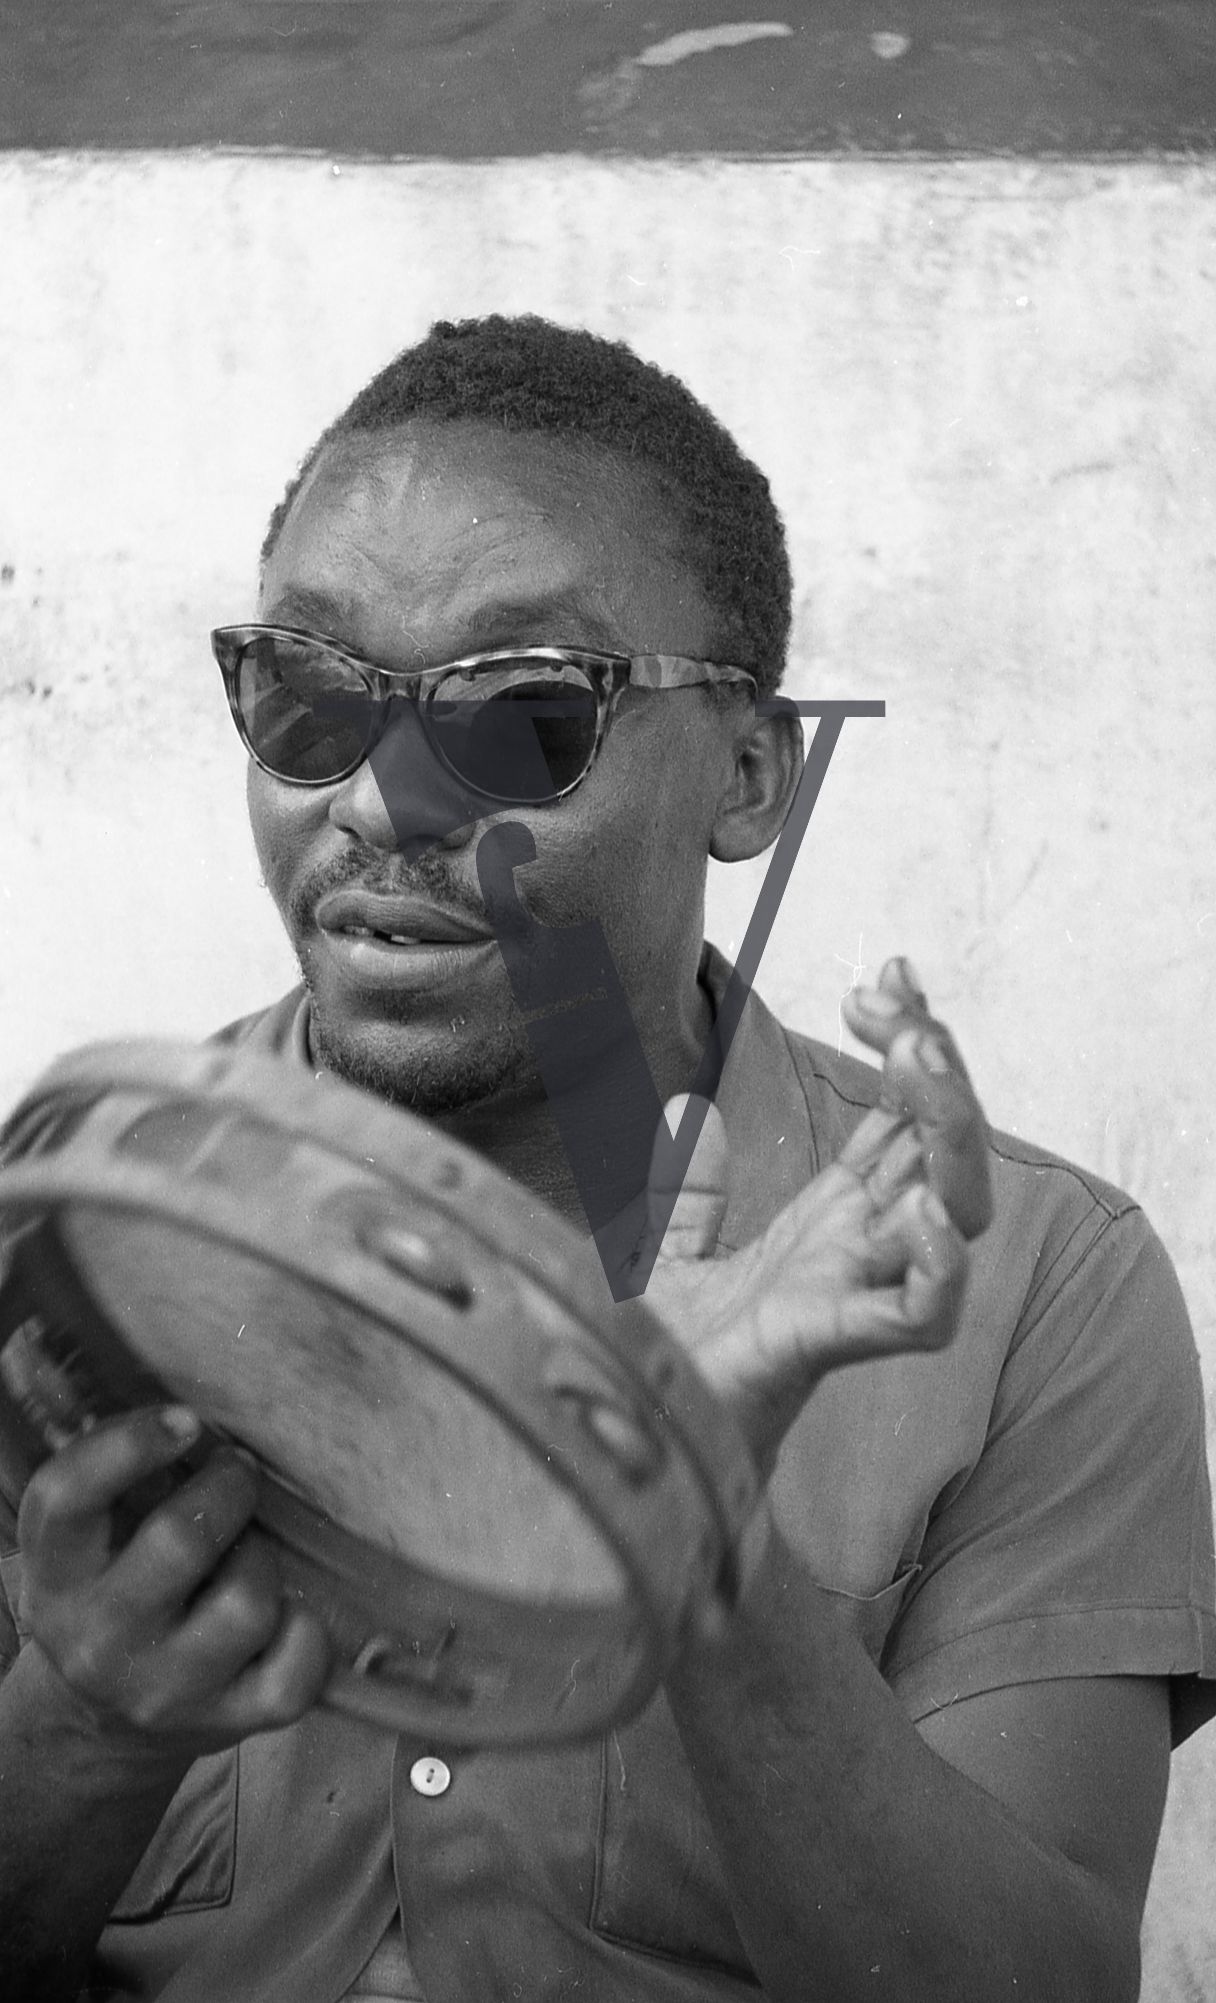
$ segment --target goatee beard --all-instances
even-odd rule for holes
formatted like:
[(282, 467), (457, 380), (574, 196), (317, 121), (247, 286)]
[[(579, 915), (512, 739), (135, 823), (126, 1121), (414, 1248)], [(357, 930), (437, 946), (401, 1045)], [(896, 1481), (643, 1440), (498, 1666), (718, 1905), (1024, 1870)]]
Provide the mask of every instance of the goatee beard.
[[(450, 1043), (435, 1036), (411, 1037), (404, 1019), (399, 1030), (389, 1021), (371, 1031), (328, 1022), (311, 981), (306, 961), (300, 962), (312, 1001), (310, 1040), (314, 1060), (325, 1069), (386, 1102), (426, 1118), (439, 1119), (460, 1113), (494, 1098), (518, 1079), (521, 1056), (507, 1033), (498, 1040), (463, 1041), (464, 1018), (456, 1017)], [(412, 1043), (407, 1055), (399, 1046)]]

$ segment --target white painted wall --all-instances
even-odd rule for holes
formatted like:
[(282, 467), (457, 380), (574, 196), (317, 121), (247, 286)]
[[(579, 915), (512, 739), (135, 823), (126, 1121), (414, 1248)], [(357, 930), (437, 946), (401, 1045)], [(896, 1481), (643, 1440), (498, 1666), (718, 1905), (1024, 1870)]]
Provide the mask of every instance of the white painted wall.
[[(0, 1105), (61, 1048), (109, 1032), (197, 1033), (272, 996), (292, 976), (244, 834), (241, 760), (205, 642), (210, 624), (249, 615), (261, 523), (311, 437), (372, 370), (439, 316), (526, 308), (623, 336), (692, 383), (769, 471), (787, 517), (800, 585), (793, 693), (885, 697), (889, 720), (847, 725), (759, 985), (796, 1024), (836, 1036), (838, 999), (857, 966), (908, 949), (961, 1036), (993, 1118), (1095, 1165), (1142, 1197), (1180, 1264), (1212, 1386), (1216, 1386), (1213, 992), (1216, 825), (1216, 168), (1209, 164), (507, 162), (464, 166), (199, 156), (0, 159), (0, 560), (13, 574), (0, 588)], [(1216, 1991), (1216, 1924), (1211, 1909), (1216, 1731), (1183, 1755), (1148, 1924), (1147, 2003)], [(726, 947), (741, 935), (759, 878), (742, 870), (715, 882), (712, 933)]]

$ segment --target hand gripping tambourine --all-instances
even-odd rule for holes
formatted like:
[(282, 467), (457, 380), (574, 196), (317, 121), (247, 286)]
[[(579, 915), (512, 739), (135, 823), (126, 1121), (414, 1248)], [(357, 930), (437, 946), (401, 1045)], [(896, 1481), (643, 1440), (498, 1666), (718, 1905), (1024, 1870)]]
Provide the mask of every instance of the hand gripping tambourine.
[(240, 1050), (143, 1043), (93, 1047), (60, 1061), (14, 1113), (0, 1138), (0, 1457), (23, 1478), (52, 1450), (101, 1417), (165, 1399), (191, 1404), (206, 1425), (202, 1449), (226, 1438), (253, 1452), (265, 1473), (257, 1518), (277, 1542), (286, 1589), (322, 1617), (336, 1648), (327, 1701), (393, 1730), (422, 1729), (451, 1744), (530, 1744), (583, 1738), (641, 1707), (670, 1662), (689, 1618), (736, 1589), (741, 1538), (756, 1497), (756, 1474), (741, 1438), (683, 1351), (641, 1303), (613, 1306), (593, 1246), (474, 1153), (351, 1086)]

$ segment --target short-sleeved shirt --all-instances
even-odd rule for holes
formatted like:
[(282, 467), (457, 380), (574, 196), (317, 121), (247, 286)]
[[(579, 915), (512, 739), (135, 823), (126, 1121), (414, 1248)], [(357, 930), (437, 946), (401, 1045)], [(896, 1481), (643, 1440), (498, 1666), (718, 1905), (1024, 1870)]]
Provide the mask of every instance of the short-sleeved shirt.
[[(771, 1494), (783, 1531), (914, 1720), (982, 1691), (1044, 1679), (1109, 1674), (1171, 1678), (1178, 1738), (1216, 1709), (1216, 1610), (1202, 1384), (1185, 1308), (1168, 1258), (1136, 1203), (1094, 1176), (1016, 1139), (992, 1135), (995, 1221), (974, 1249), (959, 1330), (943, 1352), (867, 1360), (820, 1383), (784, 1444)], [(442, 1752), (453, 1777), (443, 1794), (419, 1794), (393, 1736), (324, 1711), (195, 1765), (101, 1940), (94, 1996), (163, 1997), (167, 2003), (338, 2003), (401, 1911), (416, 1991), (431, 2003), (520, 1995), (652, 2003), (755, 1996), (757, 1986), (734, 1926), (709, 1825), (661, 1692), (638, 1718), (590, 1745), (541, 1754)], [(747, 1005), (717, 1094), (730, 1145), (731, 1183), (722, 1240), (732, 1250), (750, 1241), (838, 1151), (878, 1094), (877, 1071), (783, 1028), (754, 994)], [(299, 991), (223, 1036), (310, 1066), (308, 1001)], [(701, 977), (719, 1000), (730, 969), (709, 948)], [(2, 1562), (11, 1589), (18, 1560)]]

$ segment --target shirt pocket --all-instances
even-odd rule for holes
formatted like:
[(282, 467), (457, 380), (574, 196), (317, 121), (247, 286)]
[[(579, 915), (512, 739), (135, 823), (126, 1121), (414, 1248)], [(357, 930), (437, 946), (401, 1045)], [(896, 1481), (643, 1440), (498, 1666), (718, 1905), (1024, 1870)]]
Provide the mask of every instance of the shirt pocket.
[(142, 1923), (158, 1919), (168, 1913), (185, 1913), (224, 1905), (230, 1900), (234, 1883), (239, 1769), (238, 1747), (198, 1758), (175, 1794), (153, 1838), (110, 1916), (114, 1923)]
[(635, 1721), (612, 1732), (603, 1745), (601, 1809), (591, 1921), (592, 1931), (609, 1940), (672, 1958), (690, 1966), (729, 1972), (752, 1984), (755, 1980), (733, 1922), (713, 1833), (690, 1772), (665, 1697), (660, 1693)]
[[(601, 1812), (591, 1926), (601, 1936), (690, 1964), (728, 1973), (751, 1985), (755, 1977), (735, 1927), (712, 1828), (687, 1764), (666, 1699), (660, 1694), (634, 1722), (612, 1733), (604, 1743)], [(917, 1567), (912, 1566), (880, 1591), (868, 1597), (822, 1587), (835, 1611), (877, 1665)]]

